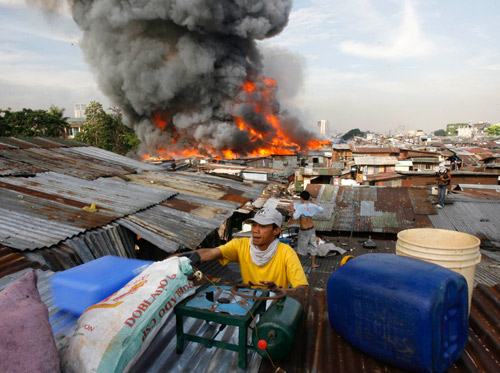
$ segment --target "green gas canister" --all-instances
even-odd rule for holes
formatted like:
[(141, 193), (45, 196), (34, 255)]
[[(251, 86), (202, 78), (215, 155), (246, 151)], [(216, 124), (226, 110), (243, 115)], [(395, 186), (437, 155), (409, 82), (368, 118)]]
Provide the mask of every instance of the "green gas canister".
[(253, 333), (252, 338), (253, 344), (258, 353), (263, 357), (267, 357), (267, 353), (273, 359), (279, 360), (289, 355), (293, 347), (297, 328), (304, 313), (302, 305), (296, 300), (289, 297), (285, 297), (274, 302), (261, 317)]

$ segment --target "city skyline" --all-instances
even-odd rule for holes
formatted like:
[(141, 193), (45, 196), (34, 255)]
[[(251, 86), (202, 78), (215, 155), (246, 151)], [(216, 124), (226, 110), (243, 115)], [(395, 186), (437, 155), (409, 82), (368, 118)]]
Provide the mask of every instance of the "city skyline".
[[(500, 37), (496, 30), (500, 16), (500, 2), (489, 0), (473, 2), (391, 0), (377, 1), (357, 0), (351, 1), (301, 0), (294, 2), (287, 27), (277, 36), (258, 43), (264, 59), (264, 73), (278, 82), (281, 107), (299, 116), (309, 129), (314, 130), (319, 120), (329, 120), (331, 131), (342, 132), (355, 128), (383, 133), (403, 126), (409, 130), (421, 129), (428, 132), (445, 128), (448, 123), (485, 121), (495, 124), (500, 122), (500, 97), (497, 92), (500, 85)], [(99, 101), (106, 108), (113, 105), (99, 89), (94, 76), (85, 61), (78, 45), (81, 33), (66, 11), (50, 17), (41, 10), (10, 0), (0, 0), (1, 26), (0, 78), (3, 88), (0, 93), (0, 108), (18, 110), (23, 108), (48, 109), (51, 104), (64, 108), (66, 116), (73, 116), (73, 104)]]

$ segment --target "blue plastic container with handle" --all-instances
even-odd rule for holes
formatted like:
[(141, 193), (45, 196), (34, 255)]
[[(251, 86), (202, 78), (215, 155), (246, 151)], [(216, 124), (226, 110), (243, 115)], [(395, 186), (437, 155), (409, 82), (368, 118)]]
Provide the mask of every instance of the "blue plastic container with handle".
[(99, 302), (116, 292), (144, 270), (148, 266), (154, 262), (150, 261), (125, 258), (108, 255), (55, 274), (51, 278), (50, 284), (55, 304), (60, 308), (71, 312), (79, 316), (90, 306)]
[(409, 370), (435, 372), (445, 371), (459, 358), (466, 344), (468, 336), (468, 291), (466, 279), (460, 274), (435, 264), (412, 258), (389, 254), (367, 254), (359, 256), (348, 261), (331, 275), (327, 284), (327, 298), (329, 318), (332, 327), (344, 338), (357, 348), (374, 357), (393, 365)]

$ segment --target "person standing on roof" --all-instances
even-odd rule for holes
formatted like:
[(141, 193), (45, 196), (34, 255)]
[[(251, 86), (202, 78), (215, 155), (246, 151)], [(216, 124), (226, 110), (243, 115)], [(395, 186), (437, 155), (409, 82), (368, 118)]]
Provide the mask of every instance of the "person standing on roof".
[(313, 216), (324, 211), (322, 207), (315, 203), (311, 197), (309, 192), (304, 191), (300, 193), (300, 203), (295, 206), (292, 203), (292, 217), (294, 220), (299, 219), (300, 229), (298, 234), (297, 251), (299, 258), (303, 255), (307, 255), (308, 252), (311, 256), (311, 267), (316, 268), (320, 266), (316, 264), (317, 247), (316, 236), (313, 222), (312, 220)]
[(436, 176), (438, 185), (438, 202), (436, 206), (438, 208), (443, 208), (446, 196), (446, 191), (450, 188), (451, 182), (451, 176), (449, 170), (445, 167), (440, 167), (440, 168)]
[(308, 286), (308, 282), (296, 252), (288, 245), (279, 241), (283, 217), (281, 213), (273, 208), (263, 208), (255, 214), (253, 218), (247, 220), (251, 225), (252, 238), (236, 238), (223, 245), (216, 248), (203, 248), (191, 253), (190, 258), (194, 266), (198, 262), (204, 262), (218, 259), (222, 265), (226, 265), (230, 262), (239, 262), (243, 282), (247, 284), (259, 284), (270, 285), (275, 284), (284, 289)]

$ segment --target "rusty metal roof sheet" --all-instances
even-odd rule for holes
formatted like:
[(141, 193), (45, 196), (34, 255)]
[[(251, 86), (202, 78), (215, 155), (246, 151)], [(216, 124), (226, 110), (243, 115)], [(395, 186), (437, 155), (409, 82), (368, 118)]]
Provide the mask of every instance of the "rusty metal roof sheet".
[(147, 170), (154, 171), (161, 170), (161, 167), (156, 165), (144, 162), (127, 157), (95, 147), (79, 147), (69, 148), (64, 151), (70, 153), (76, 154), (78, 156), (84, 155), (89, 157), (103, 161), (117, 164), (123, 167), (128, 167), (134, 169), (138, 171)]
[(51, 171), (91, 180), (100, 177), (118, 175), (124, 175), (137, 172), (143, 170), (162, 170), (159, 166), (149, 164), (141, 162), (100, 149), (92, 147), (62, 147), (52, 148), (32, 147), (25, 149), (0, 149), (0, 176), (31, 174)]
[[(0, 243), (21, 250), (32, 249), (50, 246), (91, 228), (104, 225), (115, 219), (138, 211), (158, 203), (171, 197), (175, 192), (147, 187), (114, 179), (104, 178), (90, 181), (51, 172), (46, 172), (31, 178), (23, 178), (5, 177), (0, 179)], [(98, 212), (87, 212), (82, 208), (93, 203), (98, 207)]]
[(4, 137), (0, 139), (0, 148), (19, 149), (36, 148), (41, 147), (46, 148), (50, 148), (76, 146), (85, 146), (87, 145), (76, 141), (70, 140), (65, 140), (57, 138), (46, 138), (38, 137), (26, 138)]
[(444, 208), (438, 210), (436, 215), (429, 216), (432, 223), (435, 228), (454, 230), (474, 235), (483, 241), (489, 241), (482, 244), (488, 243), (500, 249), (500, 200), (482, 199), (474, 199), (461, 196), (457, 196), (452, 194), (447, 197)]
[(411, 160), (414, 164), (423, 163), (429, 163), (436, 164), (440, 163), (438, 157), (412, 157), (407, 159)]
[(240, 204), (235, 202), (179, 194), (173, 198), (164, 202), (159, 205), (118, 220), (119, 224), (126, 227), (135, 233), (168, 253), (173, 253), (182, 246), (192, 249), (196, 249), (211, 232), (219, 228), (227, 219), (231, 217)]
[(399, 148), (393, 147), (377, 147), (361, 146), (357, 146), (353, 149), (353, 153), (355, 154), (360, 153), (358, 154), (367, 153), (375, 153), (373, 154), (380, 153), (400, 153), (400, 152)]
[(243, 204), (250, 200), (258, 198), (266, 185), (261, 184), (245, 183), (204, 174), (199, 174), (188, 172), (178, 172), (165, 174), (150, 172), (143, 172), (145, 173), (128, 176), (132, 182), (142, 185), (174, 191), (177, 191), (186, 194), (214, 199), (226, 200)]
[(0, 245), (0, 279), (4, 277), (15, 273), (28, 268), (39, 268), (42, 266), (38, 263), (34, 263), (29, 260), (22, 254), (4, 246)]
[(354, 161), (356, 165), (394, 165), (398, 163), (398, 161), (397, 157), (391, 156), (381, 156), (383, 157), (375, 156), (368, 157), (366, 156), (354, 156)]
[(300, 175), (309, 176), (337, 176), (341, 175), (342, 170), (341, 168), (325, 167), (300, 167), (298, 170)]
[[(307, 185), (307, 189), (320, 205), (328, 207), (322, 215), (317, 215), (313, 220), (317, 231), (340, 231), (396, 233), (404, 229), (424, 227), (431, 227), (432, 225), (426, 214), (435, 214), (435, 208), (430, 200), (426, 190), (419, 188), (402, 188), (359, 186)], [(330, 216), (324, 215), (332, 211)]]
[[(305, 328), (299, 330), (292, 353), (284, 360), (275, 364), (290, 373), (299, 372), (325, 372), (340, 371), (350, 373), (382, 371), (387, 372), (402, 372), (402, 370), (375, 359), (354, 348), (331, 328), (328, 317), (325, 286), (329, 276), (340, 265), (341, 255), (316, 259), (321, 267), (311, 271), (309, 258), (302, 260), (311, 286), (307, 292), (298, 292), (294, 297), (303, 303), (307, 315)], [(237, 353), (215, 348), (207, 348), (197, 343), (187, 342), (185, 350), (181, 355), (176, 354), (175, 316), (170, 314), (165, 325), (161, 329), (149, 347), (132, 368), (130, 372), (184, 372), (188, 369), (192, 372), (234, 371), (261, 372), (274, 372), (275, 370), (268, 361), (264, 360), (251, 349), (248, 350), (248, 365), (246, 370), (239, 370), (237, 366)], [(457, 362), (450, 367), (448, 372), (491, 372), (500, 370), (500, 365), (497, 358), (500, 354), (500, 333), (498, 327), (500, 316), (500, 285), (487, 287), (479, 280), (473, 294), (469, 327), (469, 339), (464, 352)], [(59, 309), (53, 304), (52, 295), (48, 288), (48, 279), (54, 274), (50, 271), (37, 270), (39, 281), (38, 286), (42, 299), (49, 308), (49, 318), (58, 348), (63, 338), (73, 332), (76, 322), (76, 317)], [(185, 318), (184, 328), (194, 334), (208, 336), (216, 334), (219, 325), (189, 318)], [(361, 247), (364, 239), (344, 237), (333, 238), (339, 246), (346, 244), (354, 250), (346, 254), (357, 255), (375, 251)], [(219, 335), (217, 339), (236, 344), (238, 336), (237, 328), (228, 325)], [(394, 252), (395, 240), (376, 240), (378, 248), (376, 252)], [(27, 269), (0, 279), (0, 290), (22, 276)], [(216, 262), (202, 268), (204, 273), (221, 277), (221, 266)], [(233, 274), (231, 278), (235, 280), (238, 276)], [(223, 271), (228, 271), (227, 267), (223, 267)]]

